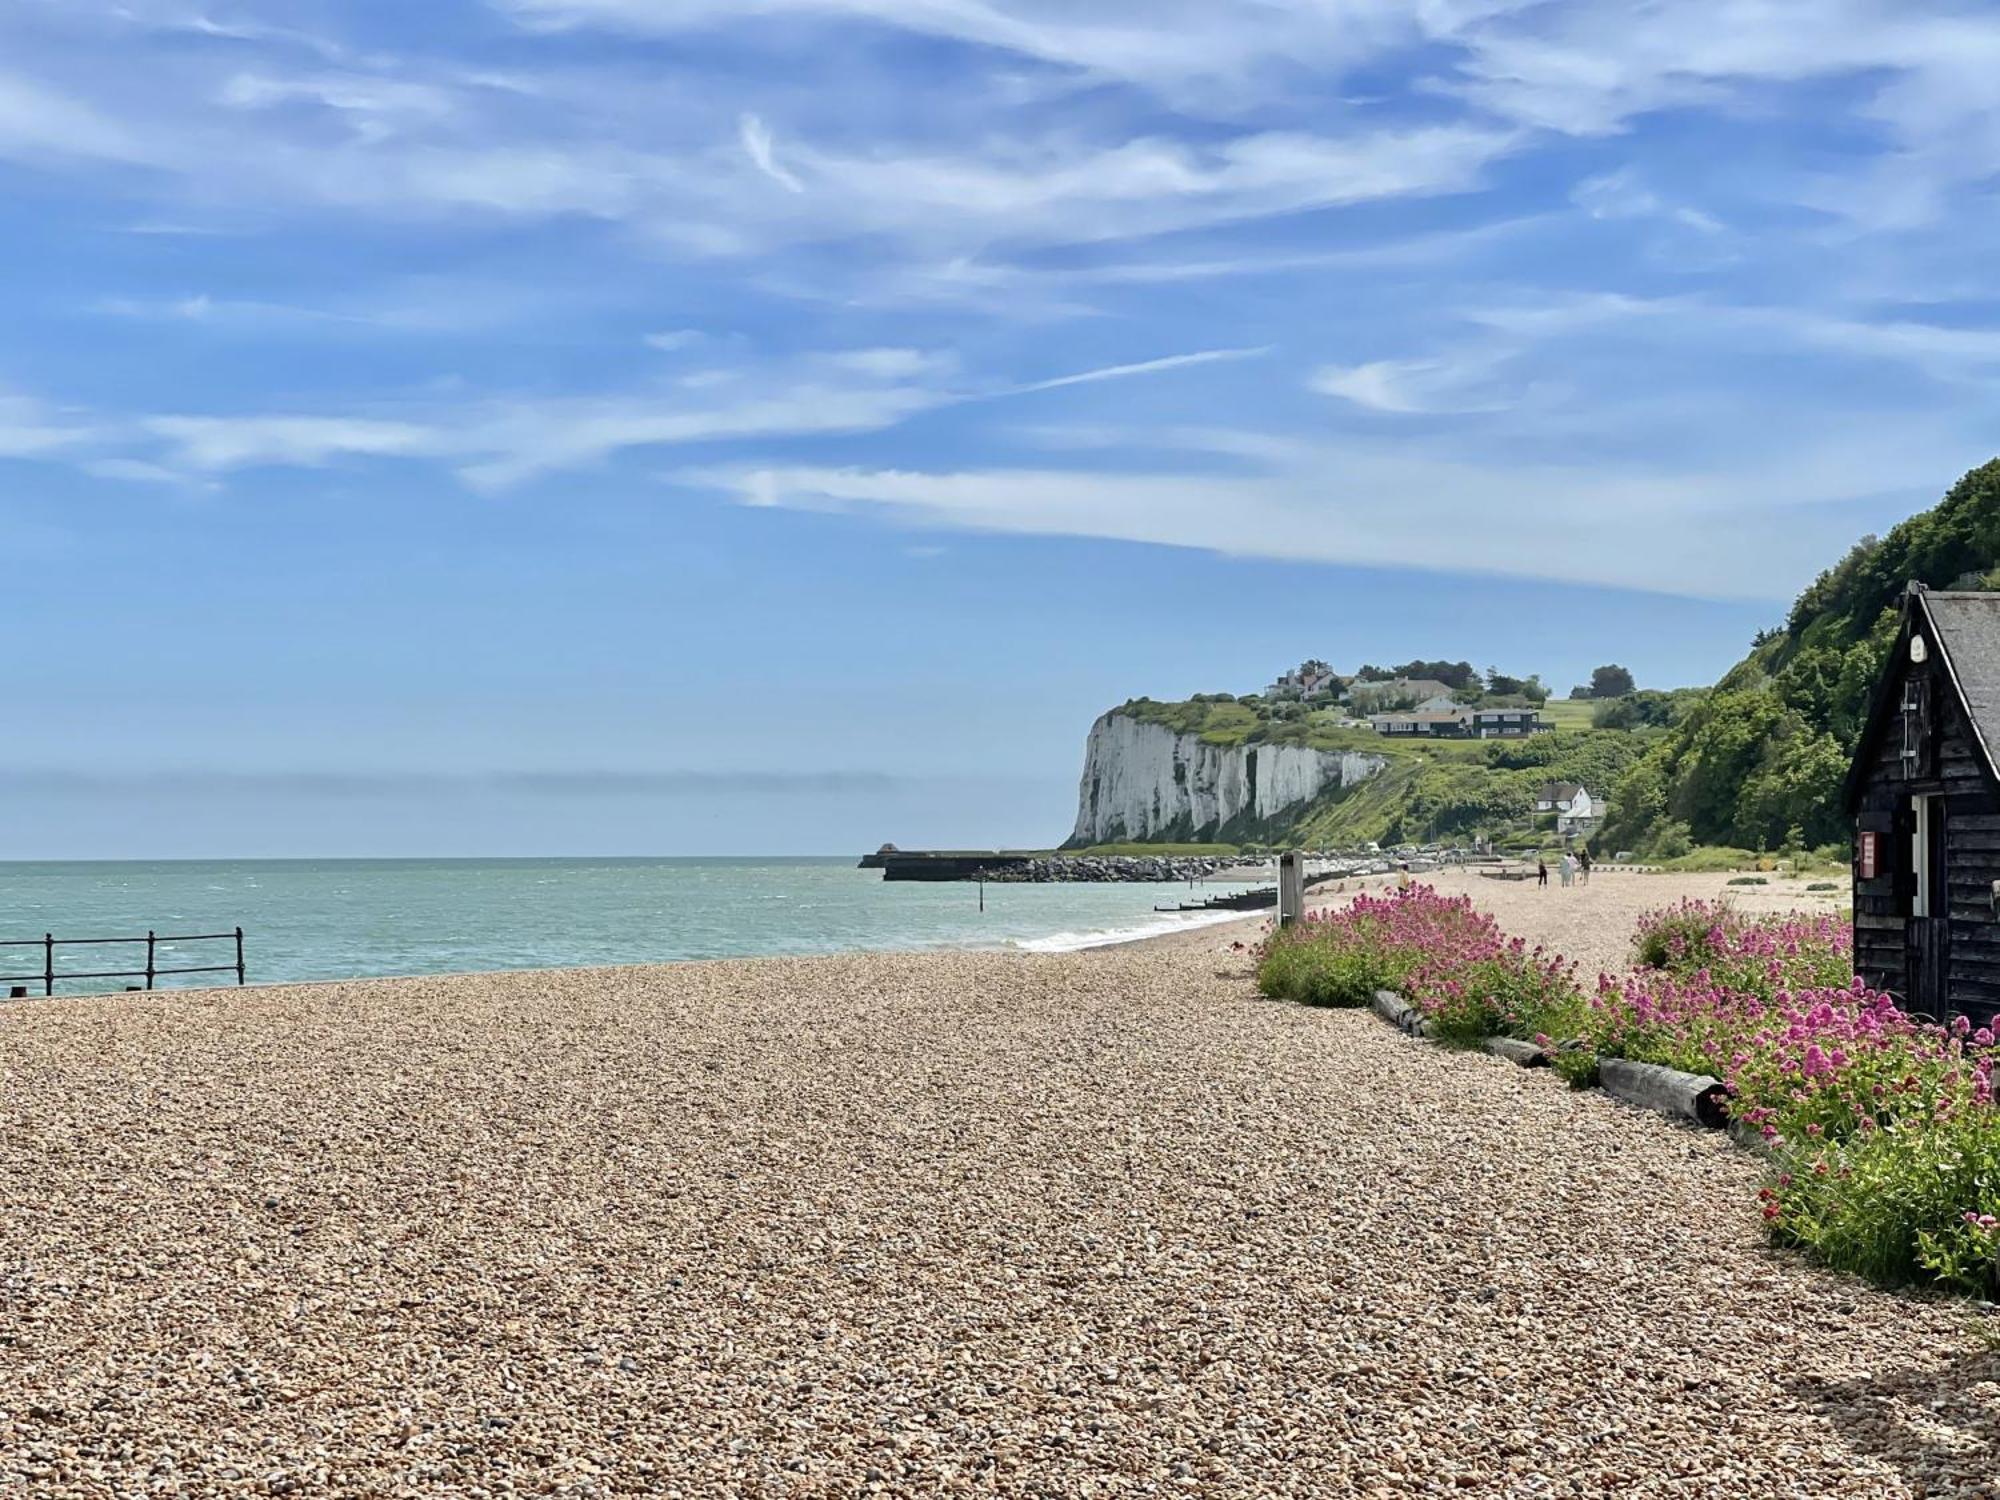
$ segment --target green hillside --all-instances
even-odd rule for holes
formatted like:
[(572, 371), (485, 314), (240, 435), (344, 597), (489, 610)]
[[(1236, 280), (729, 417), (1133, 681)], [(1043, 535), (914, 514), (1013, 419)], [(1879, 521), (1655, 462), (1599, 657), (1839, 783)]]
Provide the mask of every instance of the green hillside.
[(1617, 783), (1600, 844), (1669, 856), (1693, 844), (1762, 848), (1835, 842), (1848, 835), (1839, 792), (1868, 701), (1894, 635), (1900, 598), (1911, 579), (1936, 588), (1991, 588), (2000, 582), (2000, 459), (1966, 473), (1937, 506), (1895, 526), (1884, 538), (1866, 537), (1798, 597), (1783, 628), (1759, 637), (1750, 653)]

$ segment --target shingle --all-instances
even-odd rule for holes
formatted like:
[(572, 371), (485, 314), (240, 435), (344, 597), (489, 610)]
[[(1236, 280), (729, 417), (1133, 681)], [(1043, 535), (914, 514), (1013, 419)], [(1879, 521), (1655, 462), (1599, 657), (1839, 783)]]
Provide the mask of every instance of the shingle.
[(1985, 746), (1989, 764), (2000, 764), (2000, 592), (1929, 592), (1920, 595), (1937, 641), (1956, 678), (1975, 730)]

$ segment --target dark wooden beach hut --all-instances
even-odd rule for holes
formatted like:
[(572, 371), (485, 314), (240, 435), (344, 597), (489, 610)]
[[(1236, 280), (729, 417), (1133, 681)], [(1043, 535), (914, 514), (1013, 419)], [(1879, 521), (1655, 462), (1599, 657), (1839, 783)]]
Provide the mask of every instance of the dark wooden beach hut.
[(1847, 782), (1847, 807), (1855, 823), (1854, 939), (1856, 971), (1870, 986), (1894, 992), (1909, 1009), (1941, 1020), (1960, 1012), (1984, 1023), (2000, 1012), (2000, 592), (1931, 591), (1912, 583), (1905, 599), (1901, 627), (1877, 688)]

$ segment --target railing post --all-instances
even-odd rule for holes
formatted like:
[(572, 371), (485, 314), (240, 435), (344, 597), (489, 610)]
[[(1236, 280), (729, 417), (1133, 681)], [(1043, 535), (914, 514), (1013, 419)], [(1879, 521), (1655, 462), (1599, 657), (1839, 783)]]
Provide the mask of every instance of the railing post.
[(236, 970), (239, 986), (245, 984), (245, 973), (243, 939), (243, 930), (240, 925), (235, 928), (234, 933), (236, 948)]
[(151, 991), (154, 987), (156, 966), (155, 961), (155, 948), (156, 940), (155, 931), (149, 929), (147, 936), (147, 952), (145, 977), (147, 990)]
[(44, 942), (45, 950), (45, 997), (52, 996), (55, 975), (53, 958), (54, 940), (52, 934), (45, 932)]

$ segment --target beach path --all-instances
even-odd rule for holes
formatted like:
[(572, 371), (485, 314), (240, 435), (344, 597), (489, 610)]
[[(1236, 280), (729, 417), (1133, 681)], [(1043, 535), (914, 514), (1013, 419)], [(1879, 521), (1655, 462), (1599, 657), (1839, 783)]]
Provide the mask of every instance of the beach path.
[[(1473, 868), (1453, 868), (1417, 874), (1411, 879), (1447, 894), (1469, 896), (1478, 908), (1494, 916), (1504, 931), (1574, 960), (1587, 984), (1600, 972), (1619, 973), (1630, 967), (1632, 931), (1641, 913), (1689, 899), (1726, 902), (1748, 913), (1796, 910), (1843, 914), (1851, 910), (1851, 889), (1844, 875), (1760, 876), (1763, 885), (1732, 885), (1730, 872), (1644, 873), (1601, 866), (1588, 883), (1563, 889), (1552, 872), (1550, 886), (1540, 888), (1531, 880), (1495, 880)], [(1255, 917), (1188, 930), (1145, 941), (1160, 946), (1224, 952), (1232, 942), (1257, 943), (1270, 929), (1268, 917)], [(1307, 907), (1319, 911), (1346, 905), (1360, 890), (1382, 896), (1398, 887), (1396, 876), (1373, 876), (1334, 882), (1310, 893)]]
[(1258, 1000), (1240, 956), (1139, 947), (1065, 956), (856, 957), (448, 978), (32, 1002), (0, 1011), (0, 1493), (55, 1497), (142, 1494), (1002, 1494), (1990, 1496), (2000, 1430), (2000, 1359), (1976, 1345), (1965, 1306), (1875, 1291), (1763, 1243), (1753, 1161), (1718, 1136), (1675, 1127), (1490, 1058), (1415, 1043), (1368, 1016)]

